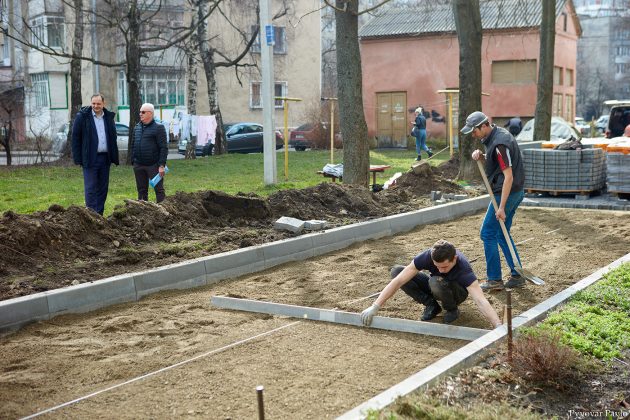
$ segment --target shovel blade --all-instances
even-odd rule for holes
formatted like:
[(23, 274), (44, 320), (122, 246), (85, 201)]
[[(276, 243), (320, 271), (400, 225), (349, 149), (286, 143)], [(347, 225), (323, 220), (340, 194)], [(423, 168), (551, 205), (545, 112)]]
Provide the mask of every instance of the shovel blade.
[(516, 266), (515, 269), (517, 272), (527, 280), (531, 282), (536, 285), (543, 285), (546, 283), (542, 279), (531, 272), (521, 267)]

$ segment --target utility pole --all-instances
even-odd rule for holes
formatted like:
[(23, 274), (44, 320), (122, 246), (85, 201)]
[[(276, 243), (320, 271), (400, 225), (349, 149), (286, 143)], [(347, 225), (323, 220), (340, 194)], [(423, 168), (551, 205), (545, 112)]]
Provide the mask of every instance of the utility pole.
[(274, 29), (271, 23), (271, 0), (259, 0), (260, 14), (260, 26), (262, 74), (261, 95), (263, 110), (263, 138), (264, 160), (264, 184), (269, 185), (277, 183), (276, 150), (274, 113), (275, 113), (273, 57), (274, 33)]

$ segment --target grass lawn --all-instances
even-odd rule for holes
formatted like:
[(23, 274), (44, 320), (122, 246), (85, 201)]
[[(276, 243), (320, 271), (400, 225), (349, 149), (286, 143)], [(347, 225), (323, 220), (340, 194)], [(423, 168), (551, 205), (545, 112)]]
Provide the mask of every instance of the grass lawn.
[[(233, 154), (200, 158), (193, 160), (172, 160), (168, 162), (170, 171), (166, 178), (165, 186), (167, 195), (171, 195), (178, 191), (192, 192), (202, 190), (219, 190), (230, 194), (252, 192), (265, 196), (282, 189), (303, 188), (321, 183), (324, 179), (315, 173), (330, 161), (330, 151), (289, 152), (289, 175), (286, 181), (284, 174), (284, 153), (277, 153), (277, 185), (266, 187), (263, 183), (263, 154)], [(12, 210), (18, 213), (30, 213), (46, 209), (52, 204), (59, 204), (65, 207), (73, 204), (84, 206), (82, 171), (78, 166), (31, 166), (9, 168), (0, 166), (0, 212)], [(115, 205), (122, 203), (124, 199), (136, 199), (135, 179), (130, 165), (111, 166), (109, 192), (104, 215), (110, 215)], [(377, 183), (383, 183), (396, 172), (404, 172), (409, 169), (416, 155), (414, 150), (371, 150), (369, 163), (392, 165), (391, 169), (377, 175)], [(448, 159), (449, 155), (447, 150), (433, 158), (431, 162), (436, 165)], [(334, 163), (343, 162), (343, 150), (335, 150)], [(444, 148), (444, 140), (431, 145), (435, 152)], [(150, 190), (149, 197), (154, 200), (154, 195)]]

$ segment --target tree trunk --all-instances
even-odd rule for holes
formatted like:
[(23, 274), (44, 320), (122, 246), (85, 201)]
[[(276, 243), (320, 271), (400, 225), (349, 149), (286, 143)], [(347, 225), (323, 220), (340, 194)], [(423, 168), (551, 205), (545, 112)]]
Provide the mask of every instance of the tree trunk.
[(139, 44), (140, 36), (140, 17), (136, 1), (130, 1), (128, 12), (129, 32), (129, 40), (126, 46), (126, 57), (127, 61), (126, 74), (128, 85), (129, 96), (130, 116), (129, 127), (130, 125), (130, 132), (128, 144), (128, 151), (126, 161), (127, 164), (131, 164), (133, 146), (134, 142), (134, 128), (139, 120), (139, 111), (142, 104), (141, 99), (139, 78), (141, 66), (141, 49)]
[(459, 102), (458, 125), (455, 129), (459, 132), (458, 139), (460, 164), (459, 168), (458, 179), (469, 180), (481, 178), (476, 165), (470, 154), (481, 145), (470, 137), (460, 133), (459, 129), (465, 125), (465, 120), (470, 113), (481, 110), (481, 47), (483, 34), (480, 15), (479, 0), (453, 0), (453, 11), (459, 46)]
[(214, 52), (210, 47), (207, 37), (207, 19), (202, 19), (206, 14), (207, 1), (200, 1), (197, 9), (198, 13), (198, 18), (201, 23), (198, 28), (198, 33), (199, 50), (203, 65), (208, 87), (208, 99), (210, 114), (215, 116), (217, 124), (213, 153), (217, 155), (223, 154), (227, 152), (227, 146), (224, 141), (223, 124), (221, 113), (218, 101), (218, 87), (216, 79), (216, 67), (214, 61)]
[[(73, 122), (82, 105), (82, 85), (81, 72), (82, 60), (73, 57), (70, 64), (71, 84), (71, 96), (70, 115), (68, 135), (66, 144), (62, 154), (63, 157), (71, 157), (71, 143)], [(83, 24), (83, 0), (73, 0), (73, 5), (75, 17), (74, 35), (73, 42), (73, 56), (80, 57), (83, 52), (84, 29)]]
[(4, 137), (0, 143), (4, 148), (6, 152), (6, 165), (11, 167), (12, 163), (11, 144), (11, 139), (13, 134), (12, 123), (12, 119), (11, 113), (8, 113), (9, 120), (8, 127), (5, 123), (4, 130)]
[[(197, 63), (196, 58), (198, 54), (198, 39), (195, 31), (191, 35), (190, 49), (187, 52), (187, 71), (188, 75), (187, 92), (187, 104), (188, 114), (191, 116), (197, 114), (196, 108), (198, 84), (197, 73)], [(191, 132), (186, 148), (185, 159), (195, 159), (196, 155), (195, 151), (196, 147), (196, 136), (193, 136)], [(193, 12), (191, 26), (194, 27), (197, 23), (197, 18)]]
[(555, 22), (556, 18), (555, 14), (556, 0), (543, 0), (543, 5), (540, 32), (539, 73), (538, 77), (537, 96), (533, 140), (537, 141), (542, 140), (550, 140), (552, 110), (553, 88), (554, 51), (555, 39)]
[(367, 186), (369, 182), (369, 146), (367, 140), (367, 125), (365, 121), (362, 96), (362, 76), (361, 61), (358, 38), (358, 1), (352, 1), (336, 0), (336, 8), (341, 9), (347, 7), (347, 11), (335, 10), (336, 26), (338, 97), (341, 133), (343, 138), (344, 160), (344, 167), (343, 182), (347, 184)]

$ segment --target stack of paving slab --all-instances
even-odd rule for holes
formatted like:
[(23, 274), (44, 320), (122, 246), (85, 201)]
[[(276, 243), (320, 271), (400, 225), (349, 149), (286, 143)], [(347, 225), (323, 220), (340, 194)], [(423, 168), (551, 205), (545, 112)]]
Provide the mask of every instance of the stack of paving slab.
[(607, 188), (609, 193), (630, 193), (630, 143), (624, 144), (617, 147), (611, 147), (607, 154)]
[(529, 190), (553, 191), (562, 192), (589, 192), (601, 190), (606, 184), (606, 160), (604, 151), (599, 148), (589, 148), (591, 149), (574, 150), (528, 149), (522, 150), (525, 172), (525, 182), (524, 189)]

